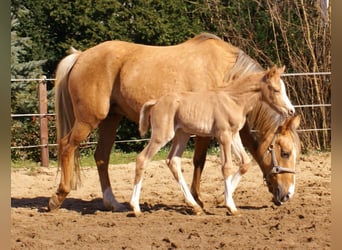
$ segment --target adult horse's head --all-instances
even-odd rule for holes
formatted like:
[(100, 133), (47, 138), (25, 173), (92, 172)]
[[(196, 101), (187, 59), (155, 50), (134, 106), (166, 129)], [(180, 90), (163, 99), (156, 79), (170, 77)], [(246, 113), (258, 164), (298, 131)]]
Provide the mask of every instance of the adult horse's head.
[(296, 129), (298, 128), (300, 121), (300, 115), (293, 117), (288, 117), (282, 125), (273, 133), (268, 133), (265, 136), (265, 140), (262, 140), (258, 147), (257, 153), (260, 157), (260, 161), (259, 163), (263, 172), (264, 178), (269, 190), (273, 195), (273, 200), (276, 205), (280, 205), (284, 202), (292, 198), (295, 190), (296, 176), (295, 168), (297, 159), (300, 152), (300, 141)]
[(285, 69), (285, 65), (281, 68), (276, 68), (278, 67), (274, 66), (268, 70), (264, 78), (265, 84), (262, 86), (263, 100), (264, 101), (280, 114), (285, 116), (289, 115), (291, 116), (295, 114), (294, 108), (289, 99), (287, 95), (284, 83), (280, 77)]

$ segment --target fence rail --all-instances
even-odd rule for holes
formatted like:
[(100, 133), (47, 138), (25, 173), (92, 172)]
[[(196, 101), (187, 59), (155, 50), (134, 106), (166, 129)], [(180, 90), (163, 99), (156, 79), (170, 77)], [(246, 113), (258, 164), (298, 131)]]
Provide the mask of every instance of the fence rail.
[[(28, 117), (39, 117), (40, 121), (40, 134), (41, 144), (37, 145), (27, 145), (11, 146), (12, 150), (20, 149), (41, 148), (41, 156), (42, 166), (48, 166), (48, 148), (58, 146), (58, 144), (48, 144), (48, 132), (47, 117), (57, 115), (54, 113), (47, 113), (47, 101), (46, 82), (56, 80), (53, 78), (47, 78), (44, 76), (41, 78), (19, 79), (11, 79), (11, 82), (26, 82), (39, 81), (39, 114), (11, 114), (11, 118)], [(327, 75), (331, 75), (331, 72), (309, 72), (305, 73), (285, 73), (281, 75), (285, 77), (298, 76), (306, 76)], [(302, 104), (300, 105), (294, 105), (295, 108), (304, 108), (327, 107), (331, 107), (331, 104)], [(326, 131), (331, 131), (331, 128), (307, 128), (296, 130), (299, 132)], [(131, 140), (120, 140), (114, 142), (116, 143), (126, 143), (147, 141), (150, 139), (133, 139)], [(81, 144), (81, 146), (84, 146), (97, 144), (97, 142), (86, 142)]]

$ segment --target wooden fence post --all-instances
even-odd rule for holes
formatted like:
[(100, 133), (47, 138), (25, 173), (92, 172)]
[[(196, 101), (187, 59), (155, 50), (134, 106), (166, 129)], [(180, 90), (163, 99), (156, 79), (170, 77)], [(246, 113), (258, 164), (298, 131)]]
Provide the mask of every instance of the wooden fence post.
[[(46, 167), (48, 167), (49, 161), (48, 140), (48, 120), (46, 115), (42, 115), (44, 116), (40, 116), (40, 142), (42, 146), (41, 147), (41, 166)], [(42, 114), (47, 114), (47, 91), (46, 80), (46, 76), (42, 76), (42, 80), (39, 81), (39, 113)]]

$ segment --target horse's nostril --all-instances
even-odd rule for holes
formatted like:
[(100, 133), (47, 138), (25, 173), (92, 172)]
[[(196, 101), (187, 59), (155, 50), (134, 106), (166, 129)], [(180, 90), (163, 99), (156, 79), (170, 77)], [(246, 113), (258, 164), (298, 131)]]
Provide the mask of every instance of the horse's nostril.
[(287, 202), (285, 201), (289, 200), (290, 197), (288, 193), (287, 195), (286, 195), (282, 198), (282, 202)]

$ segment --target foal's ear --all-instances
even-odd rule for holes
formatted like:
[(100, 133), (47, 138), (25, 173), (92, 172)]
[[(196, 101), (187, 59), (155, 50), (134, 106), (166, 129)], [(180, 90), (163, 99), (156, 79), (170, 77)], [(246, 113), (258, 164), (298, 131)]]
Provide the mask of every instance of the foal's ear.
[(277, 68), (275, 64), (270, 70), (268, 67), (266, 75), (266, 79), (270, 79), (271, 78), (276, 74), (277, 70)]
[(285, 65), (282, 67), (278, 68), (278, 72), (279, 74), (283, 74), (285, 71)]

